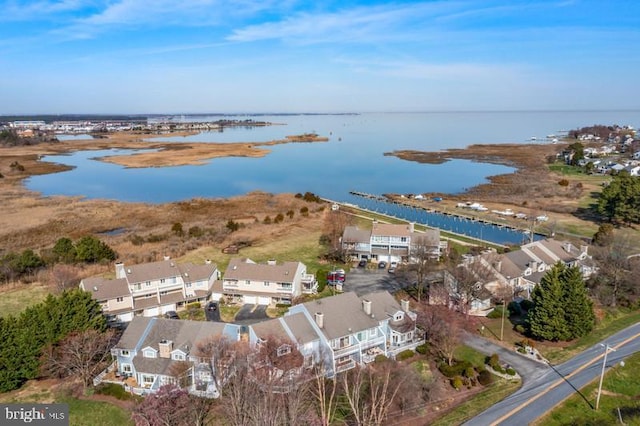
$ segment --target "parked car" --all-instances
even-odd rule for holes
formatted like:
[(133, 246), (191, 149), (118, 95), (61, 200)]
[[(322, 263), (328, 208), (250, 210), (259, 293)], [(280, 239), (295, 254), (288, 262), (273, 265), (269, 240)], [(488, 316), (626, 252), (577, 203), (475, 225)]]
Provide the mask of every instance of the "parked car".
[(386, 267), (386, 262), (384, 261), (380, 261), (378, 264), (378, 268), (381, 269), (387, 268)]
[(176, 311), (168, 311), (163, 315), (168, 319), (180, 319), (180, 318)]
[(212, 301), (207, 304), (207, 310), (210, 311), (216, 311), (218, 307), (216, 302), (215, 302)]
[(363, 267), (363, 268), (367, 266), (367, 262), (368, 263), (366, 259), (361, 259), (358, 264), (358, 267)]

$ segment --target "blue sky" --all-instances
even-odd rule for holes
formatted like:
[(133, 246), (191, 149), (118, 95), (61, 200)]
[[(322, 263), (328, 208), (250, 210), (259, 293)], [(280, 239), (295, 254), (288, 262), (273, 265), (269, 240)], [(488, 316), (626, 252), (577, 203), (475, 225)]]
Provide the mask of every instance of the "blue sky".
[(57, 113), (351, 112), (383, 111), (640, 109), (640, 2), (635, 0), (543, 1), (415, 1), (384, 2), (347, 0), (316, 2), (289, 0), (30, 0), (0, 0), (0, 114)]

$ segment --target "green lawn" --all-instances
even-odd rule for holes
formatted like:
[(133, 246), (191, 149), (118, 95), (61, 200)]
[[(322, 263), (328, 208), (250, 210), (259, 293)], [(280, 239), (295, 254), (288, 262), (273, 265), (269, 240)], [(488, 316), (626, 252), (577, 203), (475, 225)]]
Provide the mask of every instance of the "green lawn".
[(637, 372), (640, 367), (640, 354), (635, 354), (627, 359), (624, 366), (617, 365), (608, 370), (603, 381), (602, 392), (598, 411), (594, 410), (597, 393), (599, 378), (580, 390), (583, 395), (589, 402), (576, 393), (566, 400), (558, 407), (535, 423), (539, 425), (606, 425), (619, 424), (619, 415), (625, 425), (640, 425), (640, 383)]
[(506, 397), (517, 390), (522, 383), (518, 380), (513, 380), (509, 381), (504, 379), (498, 379), (485, 389), (464, 403), (455, 407), (452, 411), (432, 423), (435, 426), (441, 426), (458, 425), (463, 423)]
[(17, 315), (25, 308), (43, 301), (50, 292), (48, 287), (40, 285), (34, 285), (26, 284), (0, 293), (0, 316)]
[(70, 417), (69, 422), (69, 426), (93, 426), (97, 425), (106, 426), (134, 425), (129, 412), (114, 405), (104, 402), (83, 400), (67, 397), (56, 401), (57, 402), (69, 404)]
[(461, 361), (467, 361), (471, 363), (475, 367), (480, 367), (484, 366), (485, 362), (485, 355), (479, 352), (472, 348), (465, 345), (461, 345), (455, 350), (454, 355), (454, 359)]

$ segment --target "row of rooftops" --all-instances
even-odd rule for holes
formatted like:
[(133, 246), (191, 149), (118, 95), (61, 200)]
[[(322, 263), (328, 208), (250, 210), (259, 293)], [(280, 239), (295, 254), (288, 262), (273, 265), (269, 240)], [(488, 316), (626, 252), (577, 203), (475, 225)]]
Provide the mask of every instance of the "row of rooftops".
[[(261, 322), (251, 326), (257, 337), (266, 340), (272, 336), (279, 339), (293, 341), (303, 345), (320, 339), (318, 332), (322, 333), (328, 341), (378, 327), (381, 321), (388, 320), (392, 328), (406, 329), (408, 325), (415, 326), (415, 314), (409, 312), (408, 301), (400, 305), (390, 293), (383, 291), (368, 294), (360, 298), (354, 293), (349, 292), (296, 305), (285, 316)], [(185, 354), (197, 355), (197, 344), (213, 337), (225, 336), (234, 341), (238, 340), (240, 332), (240, 325), (217, 322), (206, 322), (143, 317), (135, 317), (126, 329), (115, 348), (120, 349), (141, 351), (149, 347), (159, 351), (160, 345), (170, 341), (173, 350), (181, 349)], [(161, 363), (155, 358), (148, 362)], [(396, 316), (402, 311), (401, 319)]]

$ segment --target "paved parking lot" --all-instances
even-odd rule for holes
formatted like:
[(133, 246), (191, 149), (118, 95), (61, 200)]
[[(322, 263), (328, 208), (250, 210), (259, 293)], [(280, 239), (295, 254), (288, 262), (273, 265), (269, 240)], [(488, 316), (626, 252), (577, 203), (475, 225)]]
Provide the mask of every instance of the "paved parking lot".
[(392, 293), (408, 285), (408, 280), (401, 275), (388, 273), (387, 269), (352, 268), (347, 274), (343, 288), (344, 291), (353, 291), (359, 296), (368, 293), (387, 290)]

